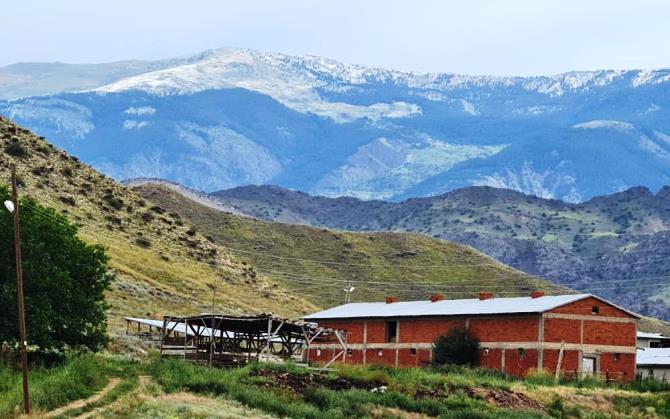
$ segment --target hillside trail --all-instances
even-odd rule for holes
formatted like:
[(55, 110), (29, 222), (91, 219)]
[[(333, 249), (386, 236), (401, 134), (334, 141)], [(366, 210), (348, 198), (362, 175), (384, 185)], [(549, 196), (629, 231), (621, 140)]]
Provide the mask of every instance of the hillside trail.
[(111, 377), (107, 385), (99, 392), (86, 399), (82, 399), (76, 400), (68, 404), (50, 412), (45, 415), (45, 417), (56, 417), (65, 413), (70, 410), (79, 409), (89, 404), (97, 402), (99, 400), (118, 385), (121, 381), (121, 379), (117, 377)]

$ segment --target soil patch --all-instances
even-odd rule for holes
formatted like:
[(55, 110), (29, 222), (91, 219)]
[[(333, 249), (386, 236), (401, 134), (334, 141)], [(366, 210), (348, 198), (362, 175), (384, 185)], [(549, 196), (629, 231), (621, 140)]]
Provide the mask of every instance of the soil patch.
[(337, 378), (332, 378), (316, 373), (296, 374), (288, 372), (275, 371), (266, 369), (260, 369), (250, 373), (251, 376), (268, 378), (269, 380), (256, 382), (257, 385), (263, 387), (279, 387), (288, 389), (296, 393), (302, 393), (306, 388), (311, 387), (326, 388), (332, 390), (337, 390), (360, 389), (370, 390), (384, 386), (384, 383), (377, 381), (362, 381), (339, 377)]
[(537, 410), (543, 410), (545, 409), (544, 405), (522, 393), (516, 392), (510, 390), (496, 389), (488, 389), (476, 388), (478, 389), (473, 389), (474, 393), (488, 402), (500, 407), (514, 409)]

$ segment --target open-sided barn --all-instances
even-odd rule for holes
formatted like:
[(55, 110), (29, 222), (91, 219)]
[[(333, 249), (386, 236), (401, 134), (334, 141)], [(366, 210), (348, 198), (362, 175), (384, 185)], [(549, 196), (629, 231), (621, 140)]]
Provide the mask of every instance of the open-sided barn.
[[(395, 366), (416, 366), (429, 363), (432, 355), (432, 344), (438, 336), (453, 328), (467, 328), (480, 342), (478, 361), (479, 366), (497, 369), (516, 376), (523, 376), (532, 370), (561, 371), (567, 374), (598, 374), (610, 380), (629, 381), (636, 377), (636, 337), (638, 316), (603, 299), (590, 294), (579, 294), (546, 296), (541, 292), (533, 292), (530, 297), (494, 298), (492, 293), (481, 292), (478, 299), (445, 300), (441, 295), (431, 296), (430, 300), (402, 302), (389, 296), (384, 303), (350, 303), (307, 316), (305, 320), (317, 323), (323, 327), (347, 330), (347, 351), (340, 357), (340, 362), (364, 363), (378, 363)], [(336, 344), (323, 343), (311, 346), (308, 356), (311, 361), (329, 361), (339, 348)]]

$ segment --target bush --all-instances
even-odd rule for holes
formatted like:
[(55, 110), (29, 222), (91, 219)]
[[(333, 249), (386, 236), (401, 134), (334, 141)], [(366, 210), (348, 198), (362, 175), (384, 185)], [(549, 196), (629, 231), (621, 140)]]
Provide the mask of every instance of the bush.
[(29, 154), (26, 148), (22, 144), (18, 142), (12, 142), (7, 145), (4, 150), (6, 154), (16, 157), (21, 158), (27, 157)]
[(460, 365), (472, 365), (476, 362), (479, 346), (478, 340), (472, 336), (468, 330), (464, 328), (452, 329), (437, 338), (433, 344), (433, 362), (437, 365), (451, 364)]
[(145, 238), (139, 237), (135, 239), (136, 244), (137, 244), (143, 247), (147, 247), (147, 248), (151, 246), (151, 241)]

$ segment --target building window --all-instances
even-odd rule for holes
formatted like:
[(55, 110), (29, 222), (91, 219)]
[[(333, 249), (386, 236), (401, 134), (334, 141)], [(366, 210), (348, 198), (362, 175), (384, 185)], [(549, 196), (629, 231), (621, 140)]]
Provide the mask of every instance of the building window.
[(649, 341), (649, 348), (661, 348), (662, 346), (660, 341)]
[(353, 355), (353, 349), (347, 349), (347, 355), (349, 356)]
[(523, 348), (518, 348), (518, 354), (519, 358), (524, 358), (525, 354), (525, 349)]
[(619, 353), (615, 353), (614, 356), (614, 361), (619, 361), (621, 357), (621, 354)]
[(417, 355), (417, 348), (410, 348), (410, 355), (415, 356)]
[(483, 350), (483, 354), (486, 356), (488, 356), (490, 351), (488, 348), (486, 348)]
[(597, 306), (592, 306), (592, 314), (595, 315), (599, 314), (599, 307)]
[(383, 350), (379, 350), (378, 352), (378, 356), (381, 357), (383, 356)]
[(321, 349), (317, 349), (316, 354), (317, 357), (321, 356)]
[(398, 322), (396, 321), (387, 321), (386, 324), (386, 342), (395, 343), (397, 340), (397, 330)]

